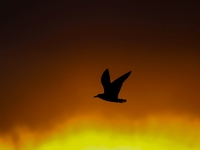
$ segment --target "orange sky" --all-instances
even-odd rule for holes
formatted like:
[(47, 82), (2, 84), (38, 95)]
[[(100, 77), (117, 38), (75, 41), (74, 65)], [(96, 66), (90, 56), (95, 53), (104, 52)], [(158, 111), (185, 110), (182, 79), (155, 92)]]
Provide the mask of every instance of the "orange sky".
[[(163, 127), (162, 122), (174, 122), (186, 125), (189, 121), (188, 127), (194, 124), (195, 128), (199, 131), (198, 127), (200, 99), (199, 91), (200, 87), (200, 54), (199, 49), (200, 29), (183, 23), (176, 25), (149, 22), (145, 20), (133, 22), (129, 19), (123, 20), (122, 18), (118, 20), (106, 18), (73, 21), (66, 27), (67, 22), (63, 21), (63, 17), (56, 19), (58, 17), (52, 17), (58, 24), (53, 23), (49, 20), (42, 21), (42, 17), (38, 19), (38, 23), (31, 25), (34, 21), (35, 9), (31, 9), (33, 12), (26, 10), (33, 19), (28, 19), (27, 24), (20, 23), (25, 20), (26, 16), (22, 15), (10, 21), (14, 23), (20, 22), (7, 32), (3, 32), (4, 37), (1, 44), (0, 59), (1, 80), (0, 87), (1, 92), (0, 99), (0, 141), (6, 142), (8, 138), (16, 145), (24, 141), (23, 134), (30, 133), (36, 141), (47, 134), (53, 133), (61, 128), (65, 128), (69, 127), (76, 122), (87, 123), (82, 127), (95, 128), (94, 122), (100, 122), (100, 127), (110, 128), (114, 127), (125, 128), (133, 132), (132, 124), (138, 121), (141, 129), (145, 125), (144, 121), (154, 117), (160, 120), (159, 127)], [(125, 82), (119, 96), (128, 100), (123, 104), (110, 103), (99, 99), (94, 99), (93, 96), (104, 91), (100, 82), (101, 73), (107, 68), (110, 70), (111, 80), (115, 79), (121, 75), (131, 70), (132, 74)], [(12, 26), (7, 21), (2, 29), (8, 29)], [(43, 16), (49, 10), (46, 6), (45, 13), (40, 10)]]

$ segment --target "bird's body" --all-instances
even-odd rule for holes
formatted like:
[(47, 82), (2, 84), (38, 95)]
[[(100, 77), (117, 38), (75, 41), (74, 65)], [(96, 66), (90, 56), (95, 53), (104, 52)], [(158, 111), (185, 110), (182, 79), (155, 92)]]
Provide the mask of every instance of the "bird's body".
[(124, 99), (119, 99), (118, 96), (119, 93), (123, 83), (129, 76), (131, 72), (131, 71), (123, 75), (115, 80), (111, 83), (110, 81), (110, 77), (108, 69), (106, 69), (103, 73), (101, 78), (101, 82), (102, 84), (104, 89), (104, 93), (96, 95), (95, 97), (98, 97), (104, 100), (112, 102), (121, 103), (126, 102), (126, 100)]

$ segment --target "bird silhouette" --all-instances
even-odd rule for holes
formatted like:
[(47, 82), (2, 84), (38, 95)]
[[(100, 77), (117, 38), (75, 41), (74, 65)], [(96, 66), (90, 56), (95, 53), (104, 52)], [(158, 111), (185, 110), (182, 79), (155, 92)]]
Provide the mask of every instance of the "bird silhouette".
[(131, 71), (130, 71), (123, 75), (118, 78), (111, 83), (110, 80), (109, 70), (107, 68), (103, 73), (101, 77), (101, 82), (102, 84), (104, 89), (104, 93), (99, 94), (95, 96), (94, 97), (94, 98), (97, 97), (104, 100), (111, 102), (122, 103), (127, 101), (124, 99), (119, 99), (118, 96), (119, 93), (123, 83), (129, 76), (131, 73)]

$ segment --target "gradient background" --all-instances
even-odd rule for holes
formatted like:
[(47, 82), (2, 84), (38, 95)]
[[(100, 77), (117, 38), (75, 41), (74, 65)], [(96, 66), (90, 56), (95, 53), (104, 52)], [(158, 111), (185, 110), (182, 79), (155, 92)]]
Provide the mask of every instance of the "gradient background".
[[(0, 150), (96, 150), (195, 150), (200, 149), (200, 39), (200, 10), (198, 1), (169, 1), (165, 0), (161, 2), (157, 0), (151, 1), (140, 0), (122, 1), (113, 0), (107, 1), (69, 1), (65, 2), (49, 0), (45, 1), (31, 1), (15, 0), (6, 1), (2, 0), (0, 7), (0, 110)], [(111, 103), (93, 98), (93, 96), (104, 91), (100, 82), (101, 73), (107, 68), (109, 68), (112, 80), (131, 70), (131, 74), (124, 84), (119, 96), (128, 100), (123, 104)]]

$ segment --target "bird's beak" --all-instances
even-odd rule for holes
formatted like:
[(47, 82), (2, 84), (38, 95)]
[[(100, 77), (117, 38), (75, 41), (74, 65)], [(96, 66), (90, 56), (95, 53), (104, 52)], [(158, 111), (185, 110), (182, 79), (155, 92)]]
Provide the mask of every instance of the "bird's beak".
[(95, 99), (97, 96), (94, 96)]

